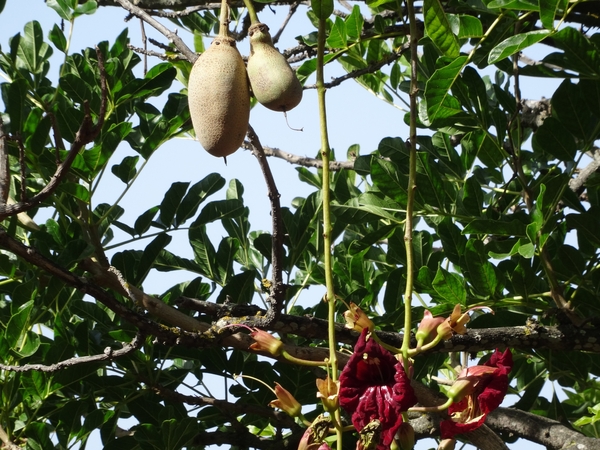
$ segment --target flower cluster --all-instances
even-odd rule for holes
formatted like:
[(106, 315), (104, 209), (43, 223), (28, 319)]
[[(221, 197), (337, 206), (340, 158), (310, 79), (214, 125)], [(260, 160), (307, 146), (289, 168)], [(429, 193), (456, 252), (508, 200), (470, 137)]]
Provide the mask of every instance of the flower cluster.
[(377, 446), (378, 450), (388, 449), (402, 423), (402, 413), (418, 402), (402, 364), (388, 351), (370, 337), (368, 328), (364, 328), (361, 333), (352, 356), (340, 375), (339, 400), (340, 405), (351, 415), (353, 424), (359, 432), (375, 420), (380, 422), (381, 439)]

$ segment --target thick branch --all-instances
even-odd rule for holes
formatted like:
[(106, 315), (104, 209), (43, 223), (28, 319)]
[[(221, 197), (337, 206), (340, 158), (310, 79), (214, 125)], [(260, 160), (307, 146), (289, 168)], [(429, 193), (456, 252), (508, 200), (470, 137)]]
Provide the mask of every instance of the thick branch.
[(582, 434), (575, 431), (561, 423), (547, 418), (530, 413), (518, 410), (506, 408), (498, 408), (487, 417), (486, 424), (496, 431), (511, 436), (517, 436), (545, 446), (550, 450), (576, 449), (579, 450), (600, 450), (600, 439), (595, 439), (587, 437)]
[(144, 342), (144, 336), (138, 333), (130, 343), (124, 345), (122, 349), (113, 350), (112, 348), (108, 347), (105, 349), (103, 354), (79, 357), (74, 357), (51, 365), (35, 364), (26, 364), (22, 366), (13, 366), (0, 364), (0, 369), (15, 372), (25, 372), (29, 371), (48, 372), (50, 373), (59, 371), (73, 366), (98, 362), (111, 361), (134, 352), (142, 346)]
[[(584, 351), (592, 353), (600, 353), (600, 328), (594, 324), (579, 327), (569, 324), (548, 327), (535, 323), (525, 326), (489, 328), (481, 329), (469, 329), (465, 335), (456, 335), (435, 347), (431, 352), (474, 352), (492, 350), (498, 347), (508, 347), (521, 350), (544, 349), (558, 351)], [(310, 339), (327, 339), (327, 321), (313, 317), (282, 314), (276, 322), (269, 329), (276, 332), (294, 334)], [(264, 314), (264, 310), (254, 306), (233, 305), (227, 306), (182, 297), (179, 301), (180, 306), (217, 317), (224, 316), (238, 317), (247, 315)], [(342, 323), (336, 323), (336, 338), (338, 342), (354, 345), (359, 334), (348, 329)], [(383, 341), (398, 348), (402, 342), (402, 334), (393, 332), (379, 331), (377, 333)]]
[[(128, 0), (116, 0), (123, 8), (153, 27), (171, 41), (175, 46), (190, 62), (194, 63), (198, 57), (183, 41), (176, 33), (168, 29), (140, 7), (133, 4)], [(177, 0), (170, 0), (171, 5), (169, 9), (177, 8), (177, 5), (181, 3)], [(183, 6), (194, 6), (193, 2), (186, 1)], [(148, 8), (161, 9), (163, 8), (155, 8), (152, 6), (145, 3), (142, 6)], [(137, 4), (141, 4), (141, 2), (136, 2)]]

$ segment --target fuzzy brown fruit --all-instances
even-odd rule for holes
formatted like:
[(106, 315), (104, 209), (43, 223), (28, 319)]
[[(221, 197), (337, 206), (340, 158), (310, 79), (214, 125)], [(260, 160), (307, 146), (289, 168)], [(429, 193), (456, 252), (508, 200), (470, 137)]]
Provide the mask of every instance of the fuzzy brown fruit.
[(302, 86), (285, 58), (274, 46), (267, 25), (260, 23), (256, 23), (250, 26), (248, 33), (250, 37), (251, 51), (247, 67), (248, 75), (253, 93), (259, 103), (272, 110), (283, 112), (289, 111), (299, 104), (302, 98)]
[(188, 88), (188, 98), (193, 127), (197, 137), (202, 146), (213, 156), (225, 157), (235, 152), (242, 144), (248, 128), (250, 108), (250, 99), (248, 81), (244, 63), (233, 38), (222, 36), (215, 38), (210, 46), (198, 59), (191, 70)]

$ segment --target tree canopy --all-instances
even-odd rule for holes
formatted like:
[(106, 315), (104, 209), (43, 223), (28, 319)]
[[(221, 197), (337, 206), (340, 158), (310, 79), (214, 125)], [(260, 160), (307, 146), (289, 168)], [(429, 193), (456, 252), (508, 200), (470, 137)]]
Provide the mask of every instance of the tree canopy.
[[(0, 323), (0, 441), (9, 449), (91, 448), (120, 449), (201, 449), (215, 444), (237, 449), (376, 449), (426, 447), (434, 437), (447, 449), (458, 439), (484, 449), (505, 449), (520, 438), (552, 449), (600, 449), (600, 149), (600, 2), (593, 0), (371, 0), (351, 5), (345, 0), (209, 2), (189, 0), (47, 0), (34, 6), (55, 15), (55, 25), (47, 31), (36, 21), (23, 22), (21, 32), (0, 45)], [(301, 14), (309, 18), (293, 47), (281, 50), (306, 92), (316, 92), (313, 115), (320, 129), (308, 135), (316, 154), (290, 154), (286, 141), (266, 142), (252, 117), (240, 149), (227, 160), (253, 154), (247, 167), (268, 193), (270, 231), (253, 229), (248, 216), (258, 200), (247, 198), (241, 181), (201, 165), (193, 182), (168, 173), (170, 187), (150, 201), (153, 206), (129, 221), (122, 201), (157, 150), (181, 137), (196, 138), (187, 101), (190, 73), (216, 34), (231, 36), (242, 50), (250, 27), (274, 9), (285, 17), (271, 33), (275, 43), (289, 30), (288, 22)], [(397, 111), (397, 125), (379, 137), (375, 150), (355, 145), (334, 154), (327, 113), (351, 114), (326, 96), (355, 82)], [(84, 49), (72, 48), (70, 28), (83, 16), (98, 15), (106, 8), (142, 23), (143, 48), (130, 44), (131, 28)], [(145, 286), (156, 273), (182, 273), (185, 280), (151, 293)], [(280, 202), (279, 188), (295, 176), (306, 186), (291, 202)], [(542, 96), (523, 89), (525, 79), (555, 87)], [(99, 201), (108, 185), (121, 193), (112, 204)], [(269, 165), (277, 158), (290, 163), (287, 173), (273, 173)], [(156, 29), (163, 38), (146, 40), (144, 26)], [(187, 235), (186, 248), (171, 245), (174, 235)], [(215, 380), (225, 386), (223, 395), (213, 395)], [(125, 147), (134, 152), (122, 158), (116, 149)], [(392, 109), (373, 111), (376, 121)], [(196, 144), (206, 160), (218, 161)], [(51, 72), (57, 53), (63, 62)], [(252, 109), (265, 108), (252, 97)], [(330, 67), (337, 75), (325, 80)]]

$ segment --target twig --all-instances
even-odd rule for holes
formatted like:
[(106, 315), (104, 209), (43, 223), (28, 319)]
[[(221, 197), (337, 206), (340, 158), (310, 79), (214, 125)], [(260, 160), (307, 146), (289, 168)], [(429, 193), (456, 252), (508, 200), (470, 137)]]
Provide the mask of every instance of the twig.
[[(319, 159), (295, 155), (276, 148), (264, 146), (263, 149), (266, 156), (272, 156), (283, 159), (291, 164), (294, 164), (306, 167), (312, 167), (322, 169), (323, 167), (323, 161)], [(333, 171), (338, 171), (344, 169), (352, 170), (354, 167), (354, 161), (330, 161), (329, 168)], [(248, 150), (253, 150), (249, 141), (245, 141), (242, 147)]]
[(268, 299), (270, 306), (264, 317), (260, 319), (260, 325), (264, 327), (268, 327), (277, 320), (281, 312), (286, 288), (283, 282), (283, 243), (284, 235), (281, 212), (280, 201), (280, 196), (264, 151), (259, 139), (251, 125), (248, 125), (248, 132), (249, 143), (255, 157), (257, 158), (267, 185), (268, 195), (271, 205), (272, 229), (272, 266), (273, 278)]
[(291, 417), (284, 413), (274, 410), (270, 408), (241, 403), (231, 403), (226, 401), (204, 396), (196, 395), (185, 395), (168, 388), (152, 381), (146, 377), (138, 376), (139, 379), (159, 395), (165, 399), (180, 403), (184, 403), (190, 405), (202, 406), (209, 405), (214, 407), (223, 412), (233, 413), (236, 416), (247, 414), (264, 417), (274, 420), (281, 426), (288, 428), (293, 427), (295, 423)]
[[(142, 39), (143, 44), (144, 48), (144, 51), (147, 51), (147, 44), (148, 40), (145, 32), (144, 21), (140, 18), (140, 23)], [(143, 72), (144, 76), (146, 76), (148, 69), (148, 61), (147, 54), (144, 53), (144, 59), (143, 57), (144, 63)]]
[(9, 195), (11, 178), (10, 177), (10, 168), (7, 148), (6, 147), (6, 143), (7, 137), (4, 132), (3, 122), (0, 115), (0, 206), (6, 205)]
[(137, 53), (143, 54), (149, 56), (156, 57), (160, 59), (165, 61), (182, 60), (188, 60), (185, 56), (177, 54), (178, 55), (168, 55), (151, 50), (146, 50), (142, 48), (136, 47), (128, 43), (128, 48), (133, 51)]
[[(344, 81), (351, 79), (357, 78), (363, 75), (372, 73), (393, 62), (400, 58), (406, 51), (410, 49), (410, 44), (406, 43), (398, 50), (391, 53), (381, 60), (369, 65), (366, 67), (361, 69), (357, 69), (337, 78), (333, 78), (331, 82), (324, 83), (325, 88), (331, 88), (339, 85)], [(317, 88), (316, 84), (312, 85), (305, 85), (304, 89), (315, 89)]]
[(108, 347), (105, 349), (103, 354), (79, 357), (74, 357), (51, 365), (35, 364), (26, 364), (22, 366), (13, 366), (0, 364), (0, 369), (15, 372), (25, 372), (32, 371), (53, 373), (73, 366), (98, 362), (109, 361), (125, 356), (137, 350), (143, 345), (145, 337), (142, 333), (138, 333), (131, 342), (124, 345), (122, 349), (113, 350), (112, 348)]
[(138, 6), (134, 5), (128, 0), (116, 0), (122, 7), (147, 23), (153, 27), (171, 41), (175, 46), (190, 62), (194, 63), (198, 57), (183, 41), (176, 33), (171, 31)]
[(147, 11), (150, 15), (159, 17), (170, 18), (175, 18), (184, 17), (192, 14), (199, 11), (206, 10), (212, 10), (220, 8), (220, 3), (207, 3), (205, 4), (187, 8), (181, 11), (171, 11), (155, 10), (151, 10)]
[(300, 4), (301, 3), (297, 1), (291, 5), (290, 6), (288, 13), (286, 17), (282, 23), (279, 29), (272, 38), (273, 43), (276, 44), (281, 36), (281, 35), (291, 19), (297, 10), (297, 9)]

